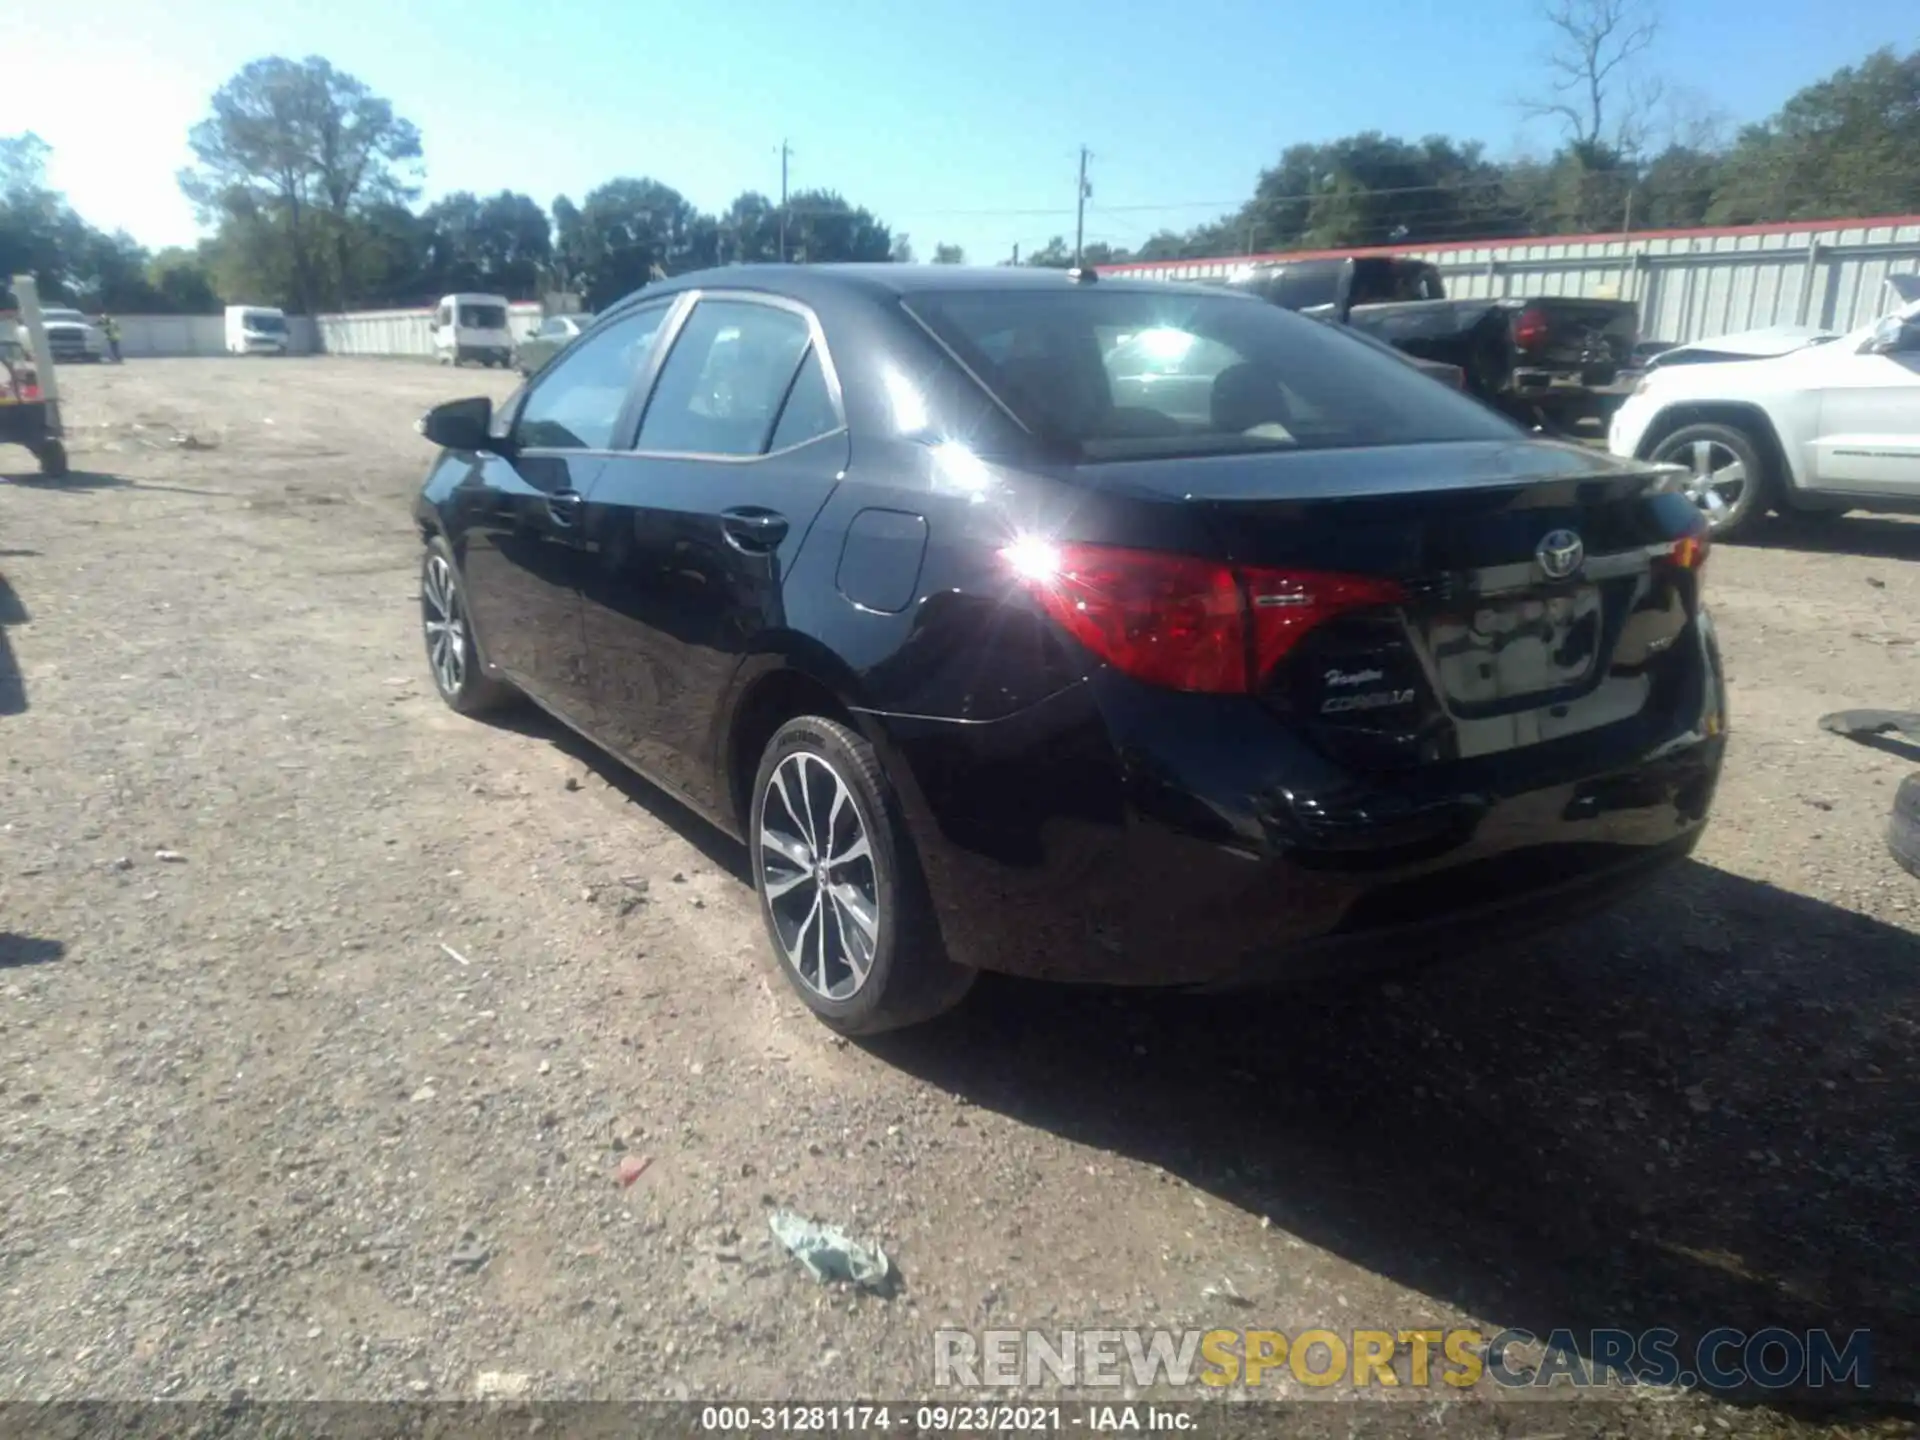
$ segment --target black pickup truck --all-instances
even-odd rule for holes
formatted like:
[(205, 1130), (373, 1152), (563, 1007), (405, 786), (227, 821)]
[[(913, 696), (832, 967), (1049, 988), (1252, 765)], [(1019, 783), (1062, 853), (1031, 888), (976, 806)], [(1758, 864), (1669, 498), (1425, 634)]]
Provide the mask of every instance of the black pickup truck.
[(1360, 330), (1410, 355), (1460, 367), (1470, 392), (1526, 424), (1571, 431), (1580, 421), (1608, 416), (1619, 398), (1608, 391), (1633, 359), (1638, 338), (1637, 308), (1630, 302), (1569, 297), (1447, 299), (1439, 269), (1430, 263), (1409, 258), (1376, 256), (1261, 263), (1230, 283), (1286, 308)]

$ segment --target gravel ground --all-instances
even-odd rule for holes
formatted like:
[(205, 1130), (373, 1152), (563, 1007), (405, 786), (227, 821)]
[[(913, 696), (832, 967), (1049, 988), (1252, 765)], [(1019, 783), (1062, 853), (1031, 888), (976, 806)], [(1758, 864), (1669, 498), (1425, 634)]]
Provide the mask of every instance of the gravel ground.
[[(1920, 685), (1920, 524), (1849, 518), (1815, 537), (1779, 529), (1714, 554), (1709, 583), (1734, 686), (1734, 740), (1714, 824), (1695, 861), (1603, 921), (1499, 963), (1467, 963), (1333, 1000), (1225, 1004), (985, 981), (963, 1011), (924, 1031), (848, 1046), (809, 1021), (770, 969), (738, 850), (582, 744), (533, 719), (499, 727), (457, 719), (435, 697), (417, 642), (416, 545), (403, 508), (429, 457), (410, 423), (432, 401), (510, 380), (389, 361), (155, 361), (65, 373), (76, 475), (38, 484), (23, 451), (0, 451), (0, 783), (0, 1397), (897, 1397), (930, 1389), (935, 1326), (1355, 1327), (1872, 1329), (1876, 1369), (1859, 1420), (1920, 1397), (1916, 888), (1881, 843), (1892, 789), (1915, 762), (1824, 735), (1815, 718), (1841, 706), (1913, 706)], [(890, 1298), (817, 1286), (769, 1237), (771, 1205), (831, 1219), (886, 1246), (904, 1282)], [(1694, 1398), (1606, 1411), (1622, 1432), (1696, 1434), (1824, 1427), (1817, 1405)]]

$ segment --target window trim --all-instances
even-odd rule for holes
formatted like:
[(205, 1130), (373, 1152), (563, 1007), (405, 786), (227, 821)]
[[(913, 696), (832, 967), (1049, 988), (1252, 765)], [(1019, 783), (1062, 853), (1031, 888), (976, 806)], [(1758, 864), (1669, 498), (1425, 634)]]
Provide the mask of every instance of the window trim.
[[(849, 431), (840, 378), (818, 316), (810, 306), (786, 296), (758, 291), (717, 288), (689, 290), (681, 293), (688, 301), (672, 322), (671, 334), (662, 334), (666, 343), (648, 369), (645, 398), (627, 435), (628, 445), (621, 453), (639, 458), (703, 461), (738, 465), (752, 464), (789, 455)], [(762, 444), (768, 447), (808, 353), (819, 354), (823, 376), (839, 424), (833, 429), (777, 451), (767, 448), (753, 455), (639, 448), (639, 432), (656, 393), (658, 380), (696, 306), (703, 300), (750, 303), (799, 315), (806, 323), (810, 337), (786, 383)]]
[[(678, 334), (677, 308), (685, 297), (674, 295), (644, 301), (602, 317), (608, 328), (658, 307), (665, 311), (646, 362), (636, 369), (615, 416), (607, 444), (599, 447), (526, 446), (517, 448), (515, 454), (574, 456), (582, 455), (605, 456), (629, 453), (620, 442), (632, 433), (637, 395), (650, 391), (654, 371), (658, 369), (661, 342)], [(543, 368), (512, 400), (504, 417), (503, 438), (511, 438), (528, 400), (557, 375), (564, 374), (564, 363), (556, 351), (555, 363)], [(600, 320), (580, 332), (573, 344), (600, 328)]]

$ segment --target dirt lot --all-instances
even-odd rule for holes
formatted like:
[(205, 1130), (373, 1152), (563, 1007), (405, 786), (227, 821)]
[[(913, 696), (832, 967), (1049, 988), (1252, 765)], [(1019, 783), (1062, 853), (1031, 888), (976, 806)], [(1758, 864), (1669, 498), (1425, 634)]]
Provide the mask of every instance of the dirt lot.
[[(1779, 530), (1715, 553), (1709, 578), (1734, 685), (1735, 741), (1713, 828), (1695, 863), (1603, 923), (1498, 966), (1470, 964), (1320, 1004), (1225, 1005), (989, 982), (948, 1022), (868, 1047), (833, 1043), (769, 970), (740, 855), (696, 820), (540, 721), (498, 727), (457, 719), (434, 696), (417, 639), (416, 545), (403, 508), (428, 456), (410, 423), (428, 403), (508, 379), (390, 361), (149, 362), (66, 373), (76, 475), (38, 484), (22, 451), (0, 451), (0, 824), (0, 1396), (466, 1397), (484, 1389), (541, 1396), (900, 1396), (929, 1388), (935, 1326), (1526, 1327), (1871, 1328), (1876, 1365), (1866, 1415), (1918, 1397), (1920, 892), (1881, 844), (1892, 788), (1914, 764), (1819, 732), (1821, 712), (1920, 699), (1920, 525), (1848, 518), (1814, 541)], [(891, 1299), (820, 1288), (770, 1241), (772, 1203), (831, 1219), (885, 1244), (905, 1279)], [(1753, 1403), (1691, 1400), (1615, 1411), (1637, 1433), (1740, 1433), (1794, 1422)], [(630, 1155), (651, 1163), (627, 1190), (615, 1170)]]

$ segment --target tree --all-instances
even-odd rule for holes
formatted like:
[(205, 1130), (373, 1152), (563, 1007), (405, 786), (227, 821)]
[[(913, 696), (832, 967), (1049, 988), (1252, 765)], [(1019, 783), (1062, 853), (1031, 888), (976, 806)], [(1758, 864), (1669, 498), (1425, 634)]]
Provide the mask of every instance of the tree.
[(1273, 249), (1373, 246), (1525, 233), (1501, 189), (1502, 169), (1486, 160), (1481, 145), (1432, 135), (1416, 143), (1368, 131), (1324, 143), (1289, 146), (1277, 165), (1260, 173), (1253, 197), (1238, 215), (1219, 223), (1214, 234), (1194, 236), (1193, 241), (1214, 246), (1212, 253), (1257, 253)]
[(1046, 245), (1030, 253), (1024, 262), (1028, 266), (1065, 269), (1073, 266), (1073, 256), (1071, 248), (1062, 236), (1053, 236)]
[(548, 215), (530, 197), (507, 190), (483, 200), (465, 191), (452, 193), (431, 205), (421, 217), (428, 251), (427, 269), (438, 291), (487, 290), (518, 299), (533, 299), (538, 293), (541, 275), (550, 267), (554, 248)]
[(963, 265), (967, 262), (963, 247), (942, 242), (936, 245), (931, 263), (947, 265)]
[(892, 257), (893, 241), (889, 228), (863, 207), (855, 207), (833, 191), (806, 191), (791, 195), (788, 210), (788, 257), (804, 263), (861, 262), (887, 261)]
[(777, 260), (779, 253), (780, 222), (777, 207), (762, 193), (750, 191), (738, 195), (718, 220), (720, 235), (720, 261), (736, 263), (761, 263)]
[(1641, 73), (1640, 62), (1658, 35), (1658, 17), (1650, 0), (1548, 0), (1542, 16), (1555, 35), (1544, 60), (1550, 81), (1546, 91), (1521, 101), (1522, 108), (1531, 118), (1550, 118), (1562, 123), (1568, 144), (1576, 154), (1589, 159), (1603, 149), (1634, 154), (1643, 147), (1650, 114), (1659, 97), (1658, 83)]
[(250, 62), (213, 94), (210, 116), (195, 126), (188, 137), (197, 164), (181, 172), (180, 184), (206, 223), (235, 223), (251, 231), (248, 244), (274, 233), (287, 250), (282, 269), (295, 308), (310, 311), (322, 303), (343, 304), (361, 278), (355, 270), (356, 228), (371, 207), (408, 201), (417, 193), (415, 175), (422, 148), (418, 130), (360, 81), (315, 55), (298, 62), (275, 56)]
[(893, 263), (910, 264), (915, 263), (915, 253), (909, 236), (903, 233), (894, 237), (888, 257)]
[(214, 314), (221, 310), (222, 300), (214, 286), (210, 270), (201, 254), (181, 247), (169, 247), (154, 255), (147, 265), (147, 280), (154, 290), (162, 313), (185, 314)]
[(587, 195), (576, 212), (570, 204), (564, 213), (556, 201), (556, 215), (562, 218), (561, 248), (573, 270), (570, 279), (584, 294), (591, 309), (599, 310), (647, 284), (656, 270), (669, 275), (718, 263), (719, 224), (700, 214), (679, 192), (653, 178), (622, 178), (605, 183)]
[(1901, 58), (1889, 47), (1798, 92), (1770, 120), (1746, 129), (1723, 161), (1709, 218), (1715, 223), (1905, 213), (1920, 209), (1920, 49)]

